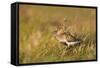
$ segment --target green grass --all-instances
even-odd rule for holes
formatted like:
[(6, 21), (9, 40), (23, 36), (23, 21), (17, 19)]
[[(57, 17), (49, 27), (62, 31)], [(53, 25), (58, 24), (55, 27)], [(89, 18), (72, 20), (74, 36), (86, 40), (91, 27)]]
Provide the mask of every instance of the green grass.
[[(92, 9), (84, 8), (67, 8), (59, 7), (61, 8), (55, 7), (49, 7), (33, 6), (20, 5), (20, 10), (19, 19), (20, 17), (19, 22), (20, 20), (19, 27), (20, 31), (19, 38), (19, 61), (21, 64), (30, 63), (50, 62), (67, 61), (87, 60), (91, 60), (96, 59), (96, 35), (95, 14), (96, 16), (95, 11), (97, 10), (90, 8)], [(57, 24), (59, 25), (64, 17), (67, 17), (68, 21), (65, 25), (69, 28), (70, 32), (72, 32), (76, 33), (77, 37), (83, 40), (83, 42), (82, 43), (72, 47), (68, 48), (62, 44), (57, 41), (54, 35), (53, 31), (57, 28)]]

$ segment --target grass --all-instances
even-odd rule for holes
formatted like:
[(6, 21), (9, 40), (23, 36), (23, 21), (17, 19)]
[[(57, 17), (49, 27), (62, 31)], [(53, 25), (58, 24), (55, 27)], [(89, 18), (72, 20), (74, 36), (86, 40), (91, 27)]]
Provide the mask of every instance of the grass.
[[(28, 6), (24, 5), (20, 5), (19, 18), (20, 23), (19, 24), (20, 33), (19, 36), (19, 61), (21, 64), (30, 63), (52, 62), (65, 61), (69, 61), (86, 60), (91, 60), (96, 59), (96, 26), (95, 28), (96, 21), (95, 16), (96, 10), (91, 8), (83, 8), (61, 7), (53, 7), (47, 6), (49, 7), (37, 6), (31, 6), (33, 5)], [(76, 33), (76, 37), (77, 37), (83, 40), (83, 42), (82, 43), (72, 47), (68, 48), (62, 44), (57, 41), (54, 35), (53, 31), (57, 28), (57, 23), (58, 25), (62, 23), (62, 19), (67, 16), (68, 22), (65, 23), (65, 24), (71, 33), (72, 32)]]

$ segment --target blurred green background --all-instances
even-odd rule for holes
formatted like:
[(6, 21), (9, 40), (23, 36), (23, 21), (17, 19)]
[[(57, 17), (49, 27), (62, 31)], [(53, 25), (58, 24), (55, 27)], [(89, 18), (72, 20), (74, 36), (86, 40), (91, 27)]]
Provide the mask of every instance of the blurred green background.
[[(92, 60), (96, 59), (96, 9), (92, 8), (88, 8), (64, 7), (51, 6), (33, 5), (21, 5), (20, 3), (19, 10), (19, 59), (20, 64), (31, 63), (51, 62), (68, 61), (86, 60)], [(85, 39), (85, 41), (78, 46), (74, 46), (67, 49), (66, 48), (63, 44), (60, 43), (55, 39), (53, 31), (62, 23), (64, 18), (68, 19), (67, 20), (67, 22), (65, 24), (70, 31), (71, 32), (75, 32), (81, 39)]]

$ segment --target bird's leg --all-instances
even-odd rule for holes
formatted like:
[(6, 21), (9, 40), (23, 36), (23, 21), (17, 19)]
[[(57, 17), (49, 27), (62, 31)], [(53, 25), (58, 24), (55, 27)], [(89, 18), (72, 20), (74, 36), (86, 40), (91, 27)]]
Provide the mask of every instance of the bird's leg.
[(67, 44), (66, 49), (67, 50), (70, 46)]
[(68, 44), (68, 49), (71, 45)]

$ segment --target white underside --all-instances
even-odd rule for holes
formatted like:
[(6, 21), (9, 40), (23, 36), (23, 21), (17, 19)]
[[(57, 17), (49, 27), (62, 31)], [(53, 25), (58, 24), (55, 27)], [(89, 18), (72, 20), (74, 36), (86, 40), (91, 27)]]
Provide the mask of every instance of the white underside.
[(64, 42), (68, 45), (74, 45), (80, 43), (80, 41), (78, 41), (68, 42), (66, 39), (62, 38), (57, 38), (59, 42)]
[(70, 45), (74, 45), (80, 43), (80, 41), (75, 41), (73, 42), (66, 42), (66, 44)]
[(76, 41), (68, 42), (69, 41), (65, 38), (67, 37), (61, 36), (63, 37), (56, 37), (56, 39), (60, 42), (66, 43), (68, 47), (70, 46), (74, 46), (76, 44), (80, 43), (80, 41)]

